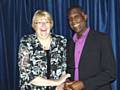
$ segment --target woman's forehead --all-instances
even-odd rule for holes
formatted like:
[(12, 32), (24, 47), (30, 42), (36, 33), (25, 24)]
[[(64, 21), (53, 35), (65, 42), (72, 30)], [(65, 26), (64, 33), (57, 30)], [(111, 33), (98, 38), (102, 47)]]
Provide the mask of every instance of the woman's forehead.
[(40, 16), (35, 18), (37, 19), (35, 20), (49, 20), (49, 18), (45, 16)]

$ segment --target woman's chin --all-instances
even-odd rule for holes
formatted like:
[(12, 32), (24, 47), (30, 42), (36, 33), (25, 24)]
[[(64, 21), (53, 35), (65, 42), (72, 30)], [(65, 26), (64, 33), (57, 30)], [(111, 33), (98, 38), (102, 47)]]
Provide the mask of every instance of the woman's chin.
[(41, 37), (44, 39), (48, 38), (49, 34), (44, 33), (40, 35), (42, 36)]

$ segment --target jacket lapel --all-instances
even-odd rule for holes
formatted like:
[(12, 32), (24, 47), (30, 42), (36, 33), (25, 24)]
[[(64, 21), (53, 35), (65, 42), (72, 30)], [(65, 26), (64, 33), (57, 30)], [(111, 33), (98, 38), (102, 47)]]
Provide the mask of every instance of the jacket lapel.
[[(84, 57), (87, 57), (90, 47), (92, 44), (93, 43), (91, 43), (93, 39), (92, 39), (94, 35), (93, 36), (94, 31), (92, 30), (90, 30), (87, 37), (84, 45), (83, 50), (81, 54), (80, 62), (78, 63), (81, 64), (83, 62), (83, 58), (85, 61)], [(79, 65), (79, 66), (80, 66), (80, 65)]]
[[(79, 64), (81, 64), (84, 60), (83, 60), (85, 56), (86, 58), (86, 54), (87, 56), (91, 45), (93, 44), (91, 43), (93, 39), (92, 39), (94, 36), (94, 31), (92, 30), (90, 30), (87, 37), (84, 45), (83, 50), (81, 54), (80, 60)], [(75, 64), (74, 59), (75, 48), (75, 44), (73, 40), (74, 39), (70, 39), (68, 40), (69, 46), (68, 45), (69, 49), (68, 47), (69, 52), (70, 64), (71, 68), (74, 68)], [(80, 66), (82, 65), (78, 65)]]

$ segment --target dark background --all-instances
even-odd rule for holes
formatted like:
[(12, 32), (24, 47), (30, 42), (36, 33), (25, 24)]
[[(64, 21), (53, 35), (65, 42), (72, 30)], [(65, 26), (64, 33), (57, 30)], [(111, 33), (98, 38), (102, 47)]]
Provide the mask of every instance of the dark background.
[(17, 59), (17, 55), (19, 42), (21, 37), (26, 34), (33, 33), (33, 31), (31, 27), (31, 21), (33, 13), (38, 9), (46, 10), (53, 16), (54, 22), (53, 33), (60, 34), (66, 37), (72, 36), (72, 32), (70, 30), (67, 19), (67, 10), (70, 6), (75, 5), (81, 5), (84, 9), (86, 12), (88, 16), (88, 24), (91, 28), (101, 32), (107, 32), (110, 37), (112, 41), (113, 48), (117, 66), (117, 79), (113, 84), (113, 90), (120, 90), (120, 55), (120, 27), (120, 0), (0, 0), (0, 90), (18, 90), (18, 82), (19, 78), (18, 77), (19, 73), (18, 72)]

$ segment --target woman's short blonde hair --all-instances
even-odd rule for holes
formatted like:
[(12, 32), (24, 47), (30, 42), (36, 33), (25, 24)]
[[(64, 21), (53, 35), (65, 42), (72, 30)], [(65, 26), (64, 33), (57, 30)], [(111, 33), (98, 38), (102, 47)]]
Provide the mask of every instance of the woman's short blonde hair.
[(51, 29), (53, 26), (53, 20), (51, 16), (47, 11), (37, 10), (34, 14), (32, 20), (32, 26), (35, 31), (36, 24), (35, 26), (36, 23), (38, 19), (39, 21), (39, 18), (43, 17), (47, 17), (47, 18), (51, 25)]

